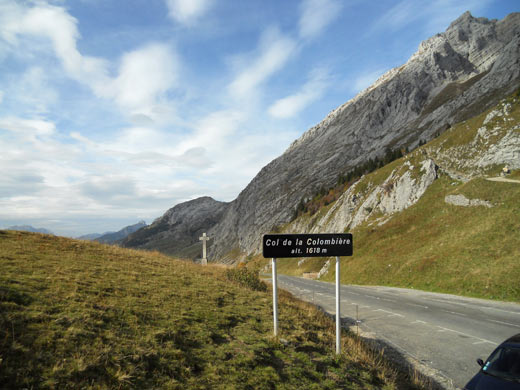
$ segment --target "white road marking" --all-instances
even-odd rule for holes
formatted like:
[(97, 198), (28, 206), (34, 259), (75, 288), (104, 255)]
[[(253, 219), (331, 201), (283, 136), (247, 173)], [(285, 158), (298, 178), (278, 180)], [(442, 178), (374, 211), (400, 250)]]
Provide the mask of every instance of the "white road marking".
[(446, 313), (453, 314), (461, 316), (467, 317), (467, 315), (460, 313), (452, 311), (442, 310), (440, 310)]
[(397, 302), (397, 301), (390, 299), (384, 298), (381, 298), (382, 300), (390, 302), (395, 302), (393, 303)]
[(496, 323), (502, 324), (515, 327), (520, 328), (520, 326), (515, 324), (513, 324), (506, 322), (496, 320), (492, 320), (490, 319), (489, 321)]
[(464, 336), (472, 338), (479, 340), (483, 343), (489, 343), (494, 345), (498, 345), (497, 343), (484, 339), (471, 335), (461, 332), (451, 329), (439, 326), (436, 326), (441, 329), (437, 331), (440, 332), (448, 331), (463, 335)]
[(417, 307), (419, 307), (427, 309), (430, 307), (422, 305), (411, 303), (405, 303), (405, 304)]
[(445, 300), (430, 298), (428, 298), (429, 300), (439, 302), (446, 304), (450, 304), (457, 305), (478, 310), (492, 310), (499, 311), (511, 314), (520, 315), (520, 312), (501, 309), (492, 307), (484, 306), (477, 306), (474, 304), (469, 304), (451, 301), (449, 300)]
[(404, 317), (403, 315), (395, 313), (382, 309), (377, 309), (372, 311), (377, 312), (384, 312), (390, 314), (392, 316)]
[(410, 323), (413, 324), (419, 323), (422, 324), (427, 324), (427, 322), (419, 320), (417, 320), (413, 322)]
[(482, 309), (492, 310), (504, 312), (506, 313), (520, 315), (520, 312), (517, 312), (505, 310), (496, 308), (488, 307), (482, 307)]
[(356, 306), (357, 304), (360, 309), (363, 308), (370, 308), (370, 306), (366, 305), (361, 305), (355, 302), (351, 302), (351, 306), (352, 305)]

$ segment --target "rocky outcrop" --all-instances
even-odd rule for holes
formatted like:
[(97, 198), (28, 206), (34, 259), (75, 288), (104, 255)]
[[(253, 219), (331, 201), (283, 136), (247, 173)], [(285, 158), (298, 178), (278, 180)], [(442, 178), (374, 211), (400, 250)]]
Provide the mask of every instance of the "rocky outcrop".
[[(401, 166), (393, 170), (383, 183), (379, 185), (369, 182), (363, 178), (343, 193), (325, 215), (313, 217), (314, 220), (291, 224), (287, 229), (293, 231), (302, 231), (316, 233), (325, 231), (340, 232), (352, 229), (369, 219), (373, 215), (384, 215), (386, 219), (392, 214), (402, 211), (417, 202), (437, 177), (437, 168), (432, 159), (425, 159), (416, 168), (408, 161)], [(360, 190), (362, 186), (366, 187)]]
[(494, 207), (491, 203), (487, 201), (478, 199), (469, 199), (461, 194), (456, 195), (447, 195), (445, 198), (445, 202), (452, 205), (456, 206), (469, 207), (481, 206), (489, 208)]
[(120, 243), (125, 247), (156, 250), (175, 256), (194, 259), (201, 256), (201, 247), (199, 239), (203, 232), (209, 231), (216, 223), (222, 219), (223, 214), (229, 203), (219, 202), (209, 197), (203, 197), (180, 204), (170, 209), (161, 217), (156, 220), (150, 225), (141, 229), (130, 235)]
[(472, 177), (481, 175), (489, 168), (495, 166), (507, 166), (511, 169), (520, 169), (520, 125), (510, 116), (512, 108), (510, 101), (504, 100), (489, 112), (476, 132), (471, 142), (453, 146), (449, 148), (430, 149), (428, 154), (435, 155), (436, 163), (441, 166), (443, 171), (456, 180), (467, 181)]

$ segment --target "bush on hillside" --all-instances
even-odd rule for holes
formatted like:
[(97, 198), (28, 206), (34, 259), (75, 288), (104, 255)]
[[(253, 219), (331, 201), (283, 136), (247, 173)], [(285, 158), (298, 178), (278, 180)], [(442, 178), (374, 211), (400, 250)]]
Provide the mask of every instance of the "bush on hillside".
[(226, 276), (228, 280), (235, 282), (245, 287), (255, 291), (267, 291), (267, 287), (265, 283), (261, 281), (256, 271), (249, 270), (244, 267), (238, 267), (226, 270)]

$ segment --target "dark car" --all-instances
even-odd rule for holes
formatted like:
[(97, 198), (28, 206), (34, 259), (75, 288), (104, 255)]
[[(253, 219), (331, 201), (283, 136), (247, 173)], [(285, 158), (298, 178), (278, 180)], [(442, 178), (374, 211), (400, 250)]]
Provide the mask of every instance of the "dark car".
[(520, 390), (520, 333), (505, 341), (496, 348), (484, 363), (481, 358), (477, 360), (478, 364), (483, 368), (467, 383), (464, 389), (469, 390)]

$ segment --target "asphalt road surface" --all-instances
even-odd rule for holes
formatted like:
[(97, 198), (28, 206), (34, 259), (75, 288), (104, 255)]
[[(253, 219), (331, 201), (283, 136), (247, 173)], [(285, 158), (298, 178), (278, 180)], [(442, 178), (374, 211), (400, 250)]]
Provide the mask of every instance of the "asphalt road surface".
[[(480, 368), (475, 361), (479, 357), (485, 359), (497, 345), (509, 337), (520, 332), (520, 304), (499, 302), (398, 288), (341, 285), (341, 318), (344, 323), (352, 325), (357, 319), (361, 334), (371, 335), (389, 345), (408, 359), (417, 362), (436, 378), (442, 378), (441, 384), (447, 388), (462, 388), (467, 382)], [(331, 314), (335, 314), (335, 284), (282, 275), (278, 275), (278, 286), (307, 301), (315, 303)]]

